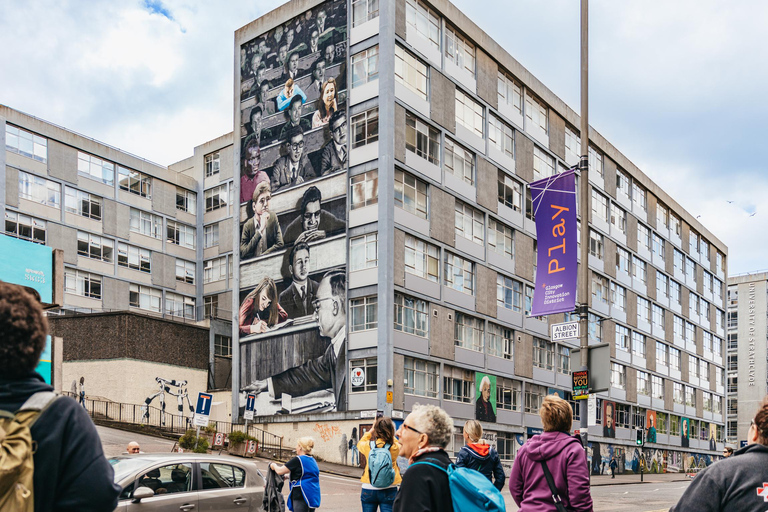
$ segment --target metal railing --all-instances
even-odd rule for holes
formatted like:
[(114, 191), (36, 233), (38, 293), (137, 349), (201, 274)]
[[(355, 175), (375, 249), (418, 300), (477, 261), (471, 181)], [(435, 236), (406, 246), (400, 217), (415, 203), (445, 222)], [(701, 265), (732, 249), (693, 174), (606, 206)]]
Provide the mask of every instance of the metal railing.
[[(183, 435), (189, 429), (195, 429), (192, 416), (169, 412), (152, 406), (114, 402), (106, 399), (97, 399), (86, 396), (82, 404), (94, 422), (104, 424), (117, 423), (148, 427), (173, 436)], [(248, 425), (247, 432), (244, 425), (220, 421), (210, 421), (209, 426), (215, 427), (217, 433), (223, 433), (228, 437), (230, 433), (236, 430), (245, 432), (257, 440), (258, 444), (258, 450), (279, 459), (289, 452), (283, 446), (283, 437), (259, 428), (254, 425)], [(76, 394), (69, 392), (64, 392), (61, 394), (80, 400)]]

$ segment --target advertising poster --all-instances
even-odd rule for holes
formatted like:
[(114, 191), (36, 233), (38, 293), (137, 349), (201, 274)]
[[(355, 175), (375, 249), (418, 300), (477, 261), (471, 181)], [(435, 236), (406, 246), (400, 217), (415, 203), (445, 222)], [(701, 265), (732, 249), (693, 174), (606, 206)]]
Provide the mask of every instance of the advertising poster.
[(714, 451), (717, 449), (716, 442), (717, 444), (717, 425), (714, 423), (709, 423), (709, 450)]
[(342, 0), (327, 1), (240, 46), (240, 75), (241, 149), (239, 189), (239, 256), (240, 288), (239, 292), (240, 406), (242, 410), (248, 392), (256, 394), (255, 415), (264, 415), (345, 410), (348, 373), (346, 361), (346, 212), (348, 181), (347, 172), (347, 3)]
[(536, 283), (532, 308), (531, 317), (574, 311), (575, 301), (577, 281), (577, 254), (578, 250), (576, 208), (575, 169), (570, 170), (535, 182), (530, 183), (536, 225), (538, 246)]
[(690, 422), (689, 418), (685, 417), (681, 417), (681, 446), (685, 448), (689, 447), (689, 443), (690, 427), (689, 429)]
[(496, 422), (496, 376), (475, 372), (477, 393), (476, 400), (475, 419), (479, 421)]
[(657, 411), (647, 410), (646, 413), (646, 427), (647, 431), (646, 438), (646, 442), (651, 443), (657, 443), (656, 438), (657, 432), (656, 428), (657, 422)]
[(615, 403), (610, 401), (603, 400), (603, 437), (615, 438), (615, 416), (616, 412)]

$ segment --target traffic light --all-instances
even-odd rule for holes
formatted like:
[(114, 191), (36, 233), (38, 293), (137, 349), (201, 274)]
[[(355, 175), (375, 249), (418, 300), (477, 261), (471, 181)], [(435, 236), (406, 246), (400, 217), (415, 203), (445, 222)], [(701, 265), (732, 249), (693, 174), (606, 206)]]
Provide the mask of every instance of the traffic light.
[(636, 444), (639, 446), (643, 446), (644, 442), (644, 431), (642, 430), (636, 430), (636, 435), (637, 433), (636, 440)]

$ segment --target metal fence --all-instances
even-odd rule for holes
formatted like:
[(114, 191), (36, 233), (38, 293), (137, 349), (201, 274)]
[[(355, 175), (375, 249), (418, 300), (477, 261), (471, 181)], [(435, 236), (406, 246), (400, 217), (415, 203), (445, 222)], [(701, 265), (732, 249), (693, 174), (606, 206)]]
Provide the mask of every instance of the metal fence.
[[(94, 421), (104, 423), (111, 422), (149, 427), (160, 432), (173, 435), (182, 435), (189, 429), (195, 429), (192, 415), (176, 414), (153, 406), (121, 403), (108, 400), (85, 397), (82, 404)], [(288, 453), (283, 446), (283, 437), (266, 431), (250, 424), (246, 432), (245, 425), (219, 421), (210, 421), (209, 426), (215, 427), (217, 433), (224, 433), (227, 437), (233, 431), (243, 431), (250, 435), (258, 441), (258, 450), (279, 459), (283, 459), (283, 455)], [(79, 400), (78, 396), (70, 392), (62, 393)]]

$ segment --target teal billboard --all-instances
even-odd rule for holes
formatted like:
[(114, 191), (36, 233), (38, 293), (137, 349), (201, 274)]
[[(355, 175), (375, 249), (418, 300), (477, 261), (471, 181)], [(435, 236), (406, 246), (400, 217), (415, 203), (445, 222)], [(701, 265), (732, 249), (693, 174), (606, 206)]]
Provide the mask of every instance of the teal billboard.
[(22, 285), (36, 290), (40, 295), (42, 303), (52, 304), (53, 267), (52, 256), (52, 249), (46, 246), (18, 239), (0, 234), (0, 280), (10, 283)]

